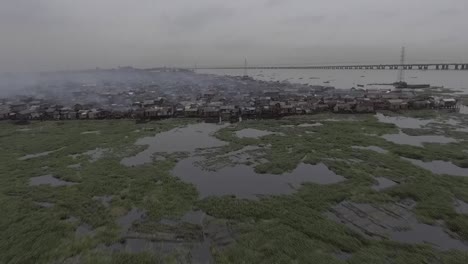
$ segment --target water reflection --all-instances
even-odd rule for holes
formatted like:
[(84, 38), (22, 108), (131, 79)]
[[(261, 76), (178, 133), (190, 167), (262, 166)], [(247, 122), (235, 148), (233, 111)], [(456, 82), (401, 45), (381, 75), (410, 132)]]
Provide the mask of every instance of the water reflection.
[(384, 149), (377, 146), (369, 146), (365, 147), (361, 146), (352, 146), (353, 149), (357, 149), (368, 150), (374, 151), (379, 153), (384, 154), (388, 153), (388, 151)]
[(444, 161), (440, 160), (437, 160), (429, 162), (424, 162), (424, 161), (407, 158), (402, 158), (418, 166), (428, 170), (436, 174), (446, 174), (456, 176), (468, 176), (468, 168), (462, 168), (455, 165), (451, 162)]
[(304, 124), (299, 124), (298, 127), (316, 127), (324, 125), (321, 123), (302, 123)]
[(194, 184), (197, 188), (202, 198), (209, 196), (236, 195), (237, 197), (254, 199), (258, 195), (271, 195), (288, 194), (292, 193), (303, 183), (333, 184), (344, 180), (345, 178), (336, 174), (330, 170), (322, 163), (316, 165), (300, 164), (293, 172), (280, 175), (266, 174), (256, 174), (253, 168), (245, 165), (239, 165), (232, 167), (225, 167), (217, 171), (205, 171), (194, 164), (201, 159), (197, 158), (189, 158), (179, 162), (173, 170), (173, 174), (186, 182)]
[(421, 128), (426, 125), (434, 121), (432, 120), (425, 120), (408, 117), (398, 116), (386, 116), (378, 112), (375, 116), (380, 122), (393, 124), (400, 128), (409, 128), (416, 129)]
[(94, 195), (93, 200), (101, 202), (102, 205), (107, 208), (110, 207), (110, 204), (113, 198), (113, 196), (111, 195), (106, 195), (102, 196), (95, 196)]
[(452, 138), (450, 138), (443, 136), (433, 135), (415, 136), (411, 136), (404, 133), (400, 131), (400, 133), (398, 134), (388, 134), (381, 136), (388, 141), (398, 144), (403, 144), (421, 147), (423, 146), (423, 143), (435, 143), (446, 144), (456, 142), (456, 140)]
[(43, 157), (58, 151), (62, 150), (64, 148), (60, 148), (60, 149), (38, 153), (33, 154), (29, 154), (19, 158), (18, 160), (23, 161), (35, 158)]
[(265, 136), (275, 134), (274, 132), (262, 130), (247, 128), (248, 129), (243, 129), (239, 131), (236, 131), (236, 136), (240, 138), (257, 138), (255, 139)]
[(128, 231), (135, 221), (143, 219), (145, 215), (145, 211), (135, 208), (133, 208), (125, 214), (117, 219), (117, 223), (121, 228), (123, 232), (124, 232)]
[(461, 200), (456, 199), (458, 200), (455, 200), (455, 208), (457, 213), (462, 214), (468, 215), (468, 203), (465, 202)]
[(43, 175), (45, 176), (41, 176), (30, 178), (30, 186), (47, 185), (54, 186), (52, 187), (63, 186), (69, 186), (77, 184), (77, 183), (65, 181), (54, 177), (51, 175)]
[(205, 123), (199, 123), (180, 128), (176, 128), (169, 131), (157, 134), (153, 137), (147, 137), (140, 139), (136, 142), (136, 145), (148, 146), (148, 148), (132, 157), (129, 157), (122, 159), (121, 164), (128, 166), (136, 166), (153, 162), (153, 155), (156, 153), (194, 152), (196, 149), (218, 147), (228, 144), (211, 136), (214, 133), (227, 125), (220, 125)]
[[(395, 81), (396, 71), (390, 70), (332, 70), (310, 69), (251, 69), (248, 73), (256, 79), (267, 81), (288, 81), (292, 83), (297, 83), (315, 85), (324, 85), (323, 81), (329, 81), (328, 85), (344, 89), (350, 89), (358, 79), (361, 84), (366, 84), (365, 88), (373, 88), (389, 90), (390, 86), (376, 85), (370, 85), (374, 83), (392, 83)], [(468, 76), (465, 71), (415, 71), (411, 72), (417, 77), (417, 83), (428, 83), (435, 86), (443, 86), (449, 88), (460, 90), (467, 94)], [(197, 73), (204, 73), (222, 75), (243, 76), (243, 69), (211, 69), (209, 70), (197, 70)], [(310, 76), (314, 76), (311, 78), (306, 78)]]
[(403, 204), (386, 204), (378, 205), (359, 203), (344, 201), (332, 208), (331, 212), (326, 214), (329, 219), (343, 224), (367, 237), (375, 239), (384, 239), (388, 238), (398, 242), (413, 244), (418, 244), (427, 243), (438, 249), (447, 250), (456, 249), (464, 251), (468, 249), (468, 244), (454, 238), (446, 232), (441, 226), (435, 225), (434, 226), (425, 224), (419, 222), (407, 206)]
[(394, 186), (398, 184), (398, 183), (395, 182), (384, 177), (376, 177), (375, 179), (377, 180), (377, 184), (373, 185), (372, 188), (373, 190), (380, 191)]

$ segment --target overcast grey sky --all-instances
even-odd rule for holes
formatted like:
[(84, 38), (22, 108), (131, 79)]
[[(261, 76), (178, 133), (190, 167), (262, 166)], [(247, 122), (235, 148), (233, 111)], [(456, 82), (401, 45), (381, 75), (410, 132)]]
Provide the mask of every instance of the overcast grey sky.
[(468, 0), (232, 0), (228, 1), (220, 0), (0, 0), (0, 72), (11, 71), (62, 70), (131, 65), (135, 67), (201, 65), (240, 65), (246, 56), (251, 64), (308, 64), (344, 62), (397, 62), (401, 45), (407, 46), (408, 61), (444, 60), (468, 62)]

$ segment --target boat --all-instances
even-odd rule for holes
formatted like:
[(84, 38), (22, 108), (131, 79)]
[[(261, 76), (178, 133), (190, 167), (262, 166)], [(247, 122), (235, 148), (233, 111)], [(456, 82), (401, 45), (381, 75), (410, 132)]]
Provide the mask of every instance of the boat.
[(396, 82), (393, 84), (395, 88), (402, 88), (417, 89), (430, 88), (430, 84), (409, 84), (405, 82)]

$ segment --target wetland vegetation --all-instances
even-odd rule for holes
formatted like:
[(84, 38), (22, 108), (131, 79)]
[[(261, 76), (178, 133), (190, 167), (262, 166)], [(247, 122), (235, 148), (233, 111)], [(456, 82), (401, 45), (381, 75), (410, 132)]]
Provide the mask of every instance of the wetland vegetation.
[[(57, 122), (35, 122), (23, 127), (4, 122), (0, 124), (1, 163), (0, 180), (0, 263), (207, 263), (311, 263), (417, 263), (468, 263), (468, 217), (465, 206), (468, 202), (468, 178), (450, 174), (450, 170), (433, 172), (417, 164), (411, 160), (423, 162), (442, 161), (462, 169), (468, 166), (468, 133), (457, 130), (468, 126), (468, 118), (462, 114), (426, 111), (415, 111), (401, 114), (411, 118), (428, 120), (417, 126), (399, 126), (380, 116), (322, 114), (310, 116), (298, 116), (276, 120), (249, 120), (234, 124), (216, 125), (191, 124), (193, 120), (175, 119), (138, 124), (122, 120)], [(413, 136), (445, 136), (455, 140), (443, 143), (399, 144), (386, 140), (384, 135), (401, 133)], [(442, 246), (419, 234), (417, 230), (432, 230), (455, 246)], [(365, 229), (361, 223), (380, 220), (384, 230)], [(330, 177), (334, 175), (343, 177), (326, 185), (309, 177)], [(289, 178), (279, 187), (289, 191), (267, 191), (282, 177)], [(239, 137), (239, 131), (263, 131), (262, 135), (251, 137)], [(41, 176), (52, 184), (31, 184)], [(291, 178), (298, 170), (305, 176), (296, 181)], [(383, 210), (394, 213), (389, 217), (374, 212)], [(385, 222), (392, 217), (398, 219), (397, 224)], [(170, 144), (177, 146), (176, 151), (168, 151)], [(414, 239), (407, 239), (404, 232), (409, 232)], [(210, 186), (211, 193), (204, 191), (203, 186)], [(124, 162), (136, 156), (135, 163)], [(178, 130), (182, 135), (171, 137)], [(241, 177), (246, 170), (250, 177)]]

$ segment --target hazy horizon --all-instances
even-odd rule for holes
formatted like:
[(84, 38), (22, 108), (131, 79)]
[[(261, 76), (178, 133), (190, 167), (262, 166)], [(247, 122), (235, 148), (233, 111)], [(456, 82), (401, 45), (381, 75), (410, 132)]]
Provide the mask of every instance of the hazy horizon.
[(464, 33), (468, 11), (468, 2), (464, 0), (437, 1), (433, 0), (392, 1), (356, 0), (317, 1), (299, 0), (284, 1), (278, 0), (242, 0), (236, 1), (202, 0), (196, 1), (180, 0), (170, 1), (148, 0), (0, 0), (0, 32), (3, 37), (0, 47), (0, 72), (45, 71), (103, 68), (114, 68), (119, 66), (152, 67), (166, 66), (173, 67), (232, 65), (242, 65), (245, 57), (253, 65), (294, 65), (331, 63), (396, 63), (399, 59), (400, 46), (407, 46), (407, 62), (468, 62), (468, 36)]

